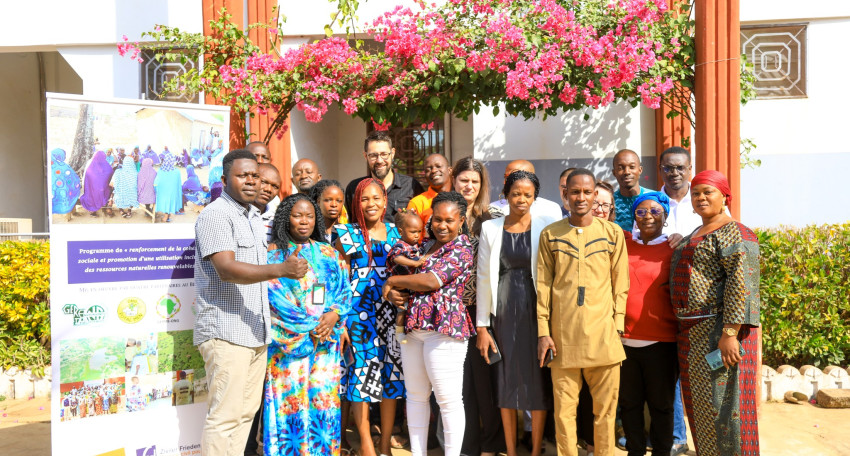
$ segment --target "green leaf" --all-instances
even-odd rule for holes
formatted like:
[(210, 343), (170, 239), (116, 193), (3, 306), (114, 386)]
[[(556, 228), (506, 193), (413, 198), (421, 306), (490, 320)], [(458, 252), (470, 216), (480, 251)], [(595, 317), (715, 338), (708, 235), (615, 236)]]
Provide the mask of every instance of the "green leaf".
[(431, 106), (435, 111), (439, 108), (441, 101), (439, 97), (437, 96), (432, 96), (429, 100), (429, 102)]

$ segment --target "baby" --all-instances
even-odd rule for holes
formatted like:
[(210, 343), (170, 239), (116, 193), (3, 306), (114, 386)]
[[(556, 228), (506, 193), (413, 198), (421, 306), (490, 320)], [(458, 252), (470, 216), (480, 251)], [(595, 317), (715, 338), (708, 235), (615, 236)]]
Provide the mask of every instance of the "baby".
[[(394, 221), (400, 233), (401, 239), (395, 243), (388, 255), (387, 259), (392, 275), (407, 275), (414, 274), (416, 269), (424, 263), (424, 259), (421, 258), (422, 252), (419, 244), (423, 229), (423, 222), (415, 210), (401, 209), (394, 215)], [(398, 312), (396, 318), (396, 336), (403, 345), (407, 342), (404, 338), (404, 324), (406, 316), (406, 307)]]

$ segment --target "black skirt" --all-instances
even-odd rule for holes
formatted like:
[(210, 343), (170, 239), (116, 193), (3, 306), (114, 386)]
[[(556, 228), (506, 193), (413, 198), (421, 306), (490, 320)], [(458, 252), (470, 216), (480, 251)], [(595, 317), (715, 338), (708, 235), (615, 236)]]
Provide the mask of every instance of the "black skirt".
[(503, 231), (502, 244), (500, 254), (500, 267), (497, 298), (498, 302), (497, 312), (492, 321), (492, 326), (497, 344), (502, 353), (502, 361), (495, 365), (497, 405), (501, 408), (524, 410), (553, 410), (553, 401), (551, 375), (549, 368), (540, 368), (537, 353), (537, 319), (536, 312), (537, 300), (531, 272), (531, 232), (511, 233)]

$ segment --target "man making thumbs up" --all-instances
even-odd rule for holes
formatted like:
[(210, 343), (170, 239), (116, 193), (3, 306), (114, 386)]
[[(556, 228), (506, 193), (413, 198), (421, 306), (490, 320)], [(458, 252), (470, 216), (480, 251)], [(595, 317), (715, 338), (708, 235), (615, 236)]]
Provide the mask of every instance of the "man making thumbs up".
[(269, 307), (266, 280), (284, 277), (296, 279), (303, 277), (308, 269), (307, 261), (293, 255), (281, 264), (267, 265), (267, 249), (266, 232), (258, 209), (252, 204), (260, 190), (260, 177), (256, 158), (249, 150), (239, 149), (229, 152), (223, 159), (223, 194), (200, 213), (195, 225), (196, 241), (196, 256), (195, 267), (197, 315), (194, 328), (194, 341), (204, 359), (209, 391), (208, 410), (202, 434), (202, 454), (206, 456), (229, 455), (242, 455), (253, 417), (260, 403), (268, 346), (271, 340)]

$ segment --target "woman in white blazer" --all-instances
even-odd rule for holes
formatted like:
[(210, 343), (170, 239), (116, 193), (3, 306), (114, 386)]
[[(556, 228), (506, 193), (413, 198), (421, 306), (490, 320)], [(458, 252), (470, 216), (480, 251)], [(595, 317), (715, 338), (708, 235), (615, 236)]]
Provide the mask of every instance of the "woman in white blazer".
[[(539, 236), (544, 227), (560, 219), (560, 213), (531, 216), (530, 207), (539, 194), (539, 180), (535, 174), (525, 171), (514, 171), (506, 180), (503, 192), (509, 204), (510, 212), (506, 217), (483, 222), (479, 244), (477, 271), (477, 346), (489, 363), (488, 351), (498, 346), (502, 359), (495, 365), (496, 401), (501, 410), (508, 456), (515, 456), (517, 410), (532, 410), (532, 456), (538, 456), (541, 452), (546, 413), (553, 408), (550, 371), (540, 367), (537, 361), (536, 268)], [(495, 341), (487, 333), (489, 326), (493, 330)]]

